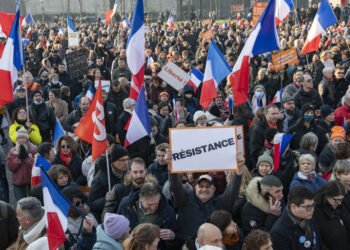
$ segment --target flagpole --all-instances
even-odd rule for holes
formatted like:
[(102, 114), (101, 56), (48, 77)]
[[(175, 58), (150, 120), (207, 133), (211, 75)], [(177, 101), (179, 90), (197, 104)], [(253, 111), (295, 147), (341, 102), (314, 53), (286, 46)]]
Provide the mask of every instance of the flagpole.
[(107, 149), (105, 153), (106, 155), (106, 160), (107, 170), (108, 186), (108, 190), (111, 191), (111, 183), (110, 172), (109, 159), (108, 155), (108, 151)]

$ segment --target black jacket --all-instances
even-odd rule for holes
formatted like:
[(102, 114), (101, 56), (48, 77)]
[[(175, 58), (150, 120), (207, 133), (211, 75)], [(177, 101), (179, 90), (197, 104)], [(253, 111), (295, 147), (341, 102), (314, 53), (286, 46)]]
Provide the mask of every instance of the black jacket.
[[(309, 221), (309, 227), (311, 234), (310, 236), (306, 236), (305, 232), (298, 226), (294, 224), (292, 220), (288, 214), (287, 209), (285, 209), (279, 219), (275, 223), (270, 231), (271, 236), (274, 250), (311, 250), (309, 249), (316, 250), (321, 250), (319, 234), (315, 226), (312, 221)], [(307, 249), (304, 245), (308, 243), (312, 244)]]
[(116, 112), (115, 116), (119, 117), (122, 113), (123, 111), (123, 106), (122, 104), (124, 99), (128, 98), (128, 96), (129, 96), (127, 92), (121, 90), (118, 92), (116, 92), (111, 89), (112, 90), (108, 93), (108, 97), (107, 100), (115, 105), (116, 105)]
[(0, 249), (7, 249), (10, 245), (16, 241), (18, 233), (18, 223), (15, 210), (8, 204), (4, 202), (0, 201), (0, 230), (1, 234), (0, 245)]
[[(139, 192), (137, 191), (132, 193), (128, 196), (123, 199), (119, 207), (117, 214), (124, 215), (129, 221), (131, 230), (140, 224), (138, 217), (139, 196)], [(162, 229), (168, 229), (172, 230), (175, 234), (177, 233), (176, 216), (174, 210), (169, 205), (166, 200), (164, 196), (161, 197), (157, 212), (157, 216), (153, 224), (158, 225)], [(176, 238), (171, 241), (165, 241), (161, 240), (158, 246), (161, 250), (174, 249), (174, 250), (179, 248), (175, 248), (177, 242)]]
[(81, 118), (83, 117), (79, 107), (78, 108), (78, 109), (73, 111), (67, 116), (62, 125), (65, 131), (72, 132), (73, 134), (75, 127), (72, 126), (79, 121), (80, 123)]
[(304, 88), (300, 88), (294, 97), (295, 99), (296, 106), (300, 109), (301, 109), (302, 105), (306, 103), (312, 103), (315, 108), (316, 109), (320, 109), (323, 103), (321, 98), (318, 92), (314, 89), (313, 88), (310, 92), (306, 92), (302, 89)]
[[(77, 154), (73, 154), (71, 161), (67, 167), (70, 171), (72, 175), (74, 182), (75, 182), (79, 185), (86, 185), (87, 182), (85, 176), (82, 175), (82, 162), (83, 162), (79, 154), (75, 153)], [(55, 157), (53, 164), (56, 164), (65, 165), (63, 161), (60, 157), (58, 153)]]
[(333, 168), (336, 161), (335, 156), (335, 150), (330, 141), (324, 148), (320, 154), (318, 159), (319, 165), (319, 170), (321, 173), (325, 173), (327, 171), (331, 171)]
[(106, 132), (111, 135), (116, 136), (117, 132), (117, 128), (118, 116), (116, 105), (112, 103), (107, 101), (108, 102), (104, 102), (105, 119), (106, 123)]
[(56, 119), (54, 113), (54, 111), (44, 102), (38, 105), (33, 103), (32, 104), (29, 108), (29, 111), (33, 119), (33, 123), (34, 123), (39, 127), (40, 133), (42, 137), (43, 142), (51, 142), (54, 134)]
[(314, 212), (313, 217), (319, 231), (321, 240), (322, 249), (333, 250), (346, 250), (350, 249), (350, 238), (343, 221), (344, 219), (340, 208), (334, 209), (330, 206), (328, 202), (322, 202), (322, 204), (317, 204)]

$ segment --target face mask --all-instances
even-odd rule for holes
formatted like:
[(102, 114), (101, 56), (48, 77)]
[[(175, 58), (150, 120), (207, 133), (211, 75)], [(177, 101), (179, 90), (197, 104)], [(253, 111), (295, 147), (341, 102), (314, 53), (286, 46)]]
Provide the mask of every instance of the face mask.
[(262, 92), (255, 92), (255, 95), (257, 99), (262, 99), (264, 97), (264, 93)]
[(52, 80), (51, 82), (56, 85), (56, 83), (57, 85), (59, 81), (57, 80)]
[(34, 104), (39, 105), (44, 102), (42, 101), (44, 100), (39, 101), (34, 100)]
[(309, 122), (311, 122), (313, 120), (314, 116), (313, 114), (304, 114), (304, 121)]

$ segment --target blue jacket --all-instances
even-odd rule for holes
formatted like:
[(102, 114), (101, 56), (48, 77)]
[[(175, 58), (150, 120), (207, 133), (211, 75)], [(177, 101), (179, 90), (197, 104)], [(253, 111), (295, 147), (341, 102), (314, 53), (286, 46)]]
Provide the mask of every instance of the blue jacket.
[(93, 250), (112, 250), (110, 249), (119, 250), (123, 250), (123, 248), (121, 244), (107, 235), (100, 224), (97, 228), (97, 237), (96, 242), (94, 245)]
[(314, 176), (313, 180), (309, 180), (298, 172), (296, 173), (295, 173), (292, 181), (290, 184), (289, 190), (292, 190), (294, 187), (301, 186), (301, 185), (306, 187), (311, 191), (315, 193), (317, 190), (325, 184), (326, 184), (326, 181), (320, 177), (320, 176), (315, 173), (314, 172)]

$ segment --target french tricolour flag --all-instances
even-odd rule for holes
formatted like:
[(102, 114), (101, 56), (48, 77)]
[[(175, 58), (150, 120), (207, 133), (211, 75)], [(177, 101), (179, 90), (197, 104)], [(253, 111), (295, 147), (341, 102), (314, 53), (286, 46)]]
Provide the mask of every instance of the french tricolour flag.
[(127, 17), (123, 20), (122, 25), (123, 26), (121, 27), (126, 28), (130, 26), (130, 21), (128, 17)]
[(117, 12), (118, 4), (118, 0), (115, 0), (113, 8), (111, 15), (112, 18)]
[(146, 102), (145, 90), (144, 86), (142, 86), (139, 94), (137, 99), (135, 108), (132, 114), (130, 122), (128, 128), (124, 145), (126, 147), (131, 144), (148, 135), (151, 133), (151, 126), (149, 117), (148, 113), (147, 100)]
[(249, 74), (250, 62), (250, 58), (257, 55), (270, 51), (279, 49), (279, 39), (277, 33), (275, 17), (275, 11), (276, 5), (275, 0), (270, 0), (268, 4), (248, 38), (243, 49), (238, 58), (233, 68), (232, 72), (230, 76), (230, 80), (234, 97), (235, 105), (240, 105), (240, 104), (248, 102)]
[(64, 197), (57, 187), (53, 182), (48, 175), (45, 170), (41, 170), (41, 177), (43, 193), (43, 197), (46, 219), (47, 235), (49, 247), (49, 250), (55, 250), (61, 246), (66, 240), (65, 231), (67, 230), (68, 222), (68, 213), (71, 206), (69, 201)]
[(294, 7), (293, 1), (291, 0), (276, 0), (275, 16), (276, 18), (277, 25), (278, 25), (283, 22), (283, 21), (289, 14)]
[(13, 102), (14, 99), (13, 94), (13, 87), (18, 78), (18, 71), (22, 69), (24, 64), (24, 59), (22, 43), (20, 33), (20, 6), (18, 1), (14, 22), (13, 24), (0, 61), (0, 87), (1, 91), (0, 98), (0, 106)]
[(71, 18), (69, 18), (71, 17), (67, 15), (66, 17), (67, 21), (67, 25), (68, 33), (72, 33), (76, 32), (76, 30), (73, 22)]
[(197, 69), (198, 68), (193, 67), (190, 74), (190, 79), (188, 83), (187, 84), (192, 86), (194, 88), (194, 92), (196, 92), (197, 89), (203, 80), (204, 75), (202, 75), (204, 74)]
[(41, 169), (43, 169), (46, 171), (48, 171), (51, 167), (51, 163), (43, 156), (39, 154), (37, 155), (33, 168), (32, 166), (31, 181), (31, 186), (34, 187), (40, 184), (41, 182)]
[(204, 108), (208, 108), (208, 107), (212, 101), (217, 95), (218, 86), (221, 82), (231, 71), (231, 69), (221, 52), (212, 39), (210, 43), (204, 75), (203, 79), (202, 90), (200, 100), (200, 105)]
[(279, 167), (281, 159), (294, 135), (295, 134), (288, 134), (280, 133), (275, 136), (274, 140), (274, 172), (276, 172)]
[(92, 101), (94, 96), (94, 92), (93, 88), (89, 85), (88, 89), (85, 96), (86, 97), (90, 100), (91, 103)]
[(22, 26), (29, 25), (29, 24), (33, 24), (35, 23), (33, 18), (31, 14), (32, 13), (28, 13), (26, 17), (24, 18), (22, 22)]
[(174, 18), (171, 12), (170, 11), (169, 16), (167, 20), (167, 24), (170, 29), (173, 29), (175, 26), (174, 22)]
[(271, 103), (281, 103), (282, 101), (282, 97), (284, 90), (284, 88), (283, 88), (279, 90), (278, 90), (275, 95), (274, 98), (273, 98)]
[(314, 19), (310, 29), (306, 40), (303, 48), (301, 52), (301, 54), (305, 54), (318, 50), (319, 48), (321, 38), (321, 34), (325, 34), (327, 28), (337, 23), (337, 20), (335, 15), (328, 1), (326, 0), (322, 0), (320, 6)]
[(60, 137), (64, 136), (66, 133), (61, 124), (59, 120), (58, 119), (57, 117), (56, 120), (54, 134), (54, 146), (56, 147), (57, 144)]
[(128, 66), (132, 74), (132, 78), (130, 92), (130, 98), (137, 100), (138, 95), (140, 90), (144, 83), (144, 54), (145, 48), (144, 13), (143, 0), (137, 0), (137, 1), (133, 17), (132, 25), (130, 33), (127, 44), (127, 60)]

